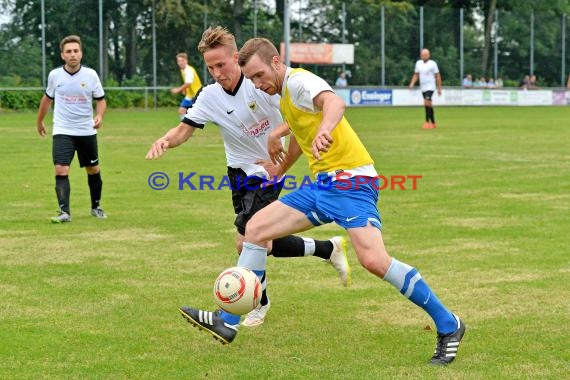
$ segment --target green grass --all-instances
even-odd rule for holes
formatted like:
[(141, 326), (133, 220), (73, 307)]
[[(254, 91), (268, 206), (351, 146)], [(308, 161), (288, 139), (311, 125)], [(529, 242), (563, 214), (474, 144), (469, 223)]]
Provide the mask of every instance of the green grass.
[[(349, 289), (342, 288), (333, 269), (314, 258), (282, 259), (268, 258), (268, 268), (272, 308), (265, 325), (252, 329), (242, 329), (235, 342), (225, 347), (183, 321), (176, 308), (183, 304), (212, 309), (211, 286), (219, 271), (236, 263), (231, 200), (228, 191), (178, 191), (173, 183), (164, 191), (152, 191), (146, 182), (152, 171), (166, 172), (174, 182), (179, 171), (220, 176), (226, 173), (222, 140), (215, 126), (209, 126), (184, 146), (168, 152), (161, 160), (149, 162), (143, 159), (151, 143), (177, 122), (176, 111), (141, 112), (109, 111), (99, 137), (104, 185), (103, 206), (110, 218), (99, 221), (89, 215), (89, 198), (85, 172), (74, 162), (71, 175), (73, 223), (53, 226), (48, 222), (56, 209), (50, 140), (37, 137), (34, 113), (0, 113), (1, 158), (0, 205), (0, 379), (25, 378), (249, 379), (254, 377), (276, 379), (515, 379), (524, 378), (559, 379), (569, 376), (568, 326), (570, 322), (570, 257), (568, 249), (570, 198), (570, 108), (436, 108), (437, 130), (421, 130), (422, 108), (401, 108), (350, 109), (347, 116), (374, 157), (377, 169), (384, 175), (423, 175), (416, 190), (382, 191), (380, 201), (386, 245), (392, 255), (417, 267), (439, 297), (465, 320), (468, 330), (456, 362), (444, 369), (426, 366), (436, 340), (429, 317), (386, 284), (366, 272), (351, 253), (353, 284)], [(306, 234), (324, 239), (341, 232), (337, 226), (324, 226)], [(302, 159), (289, 174), (304, 175), (309, 171)]]

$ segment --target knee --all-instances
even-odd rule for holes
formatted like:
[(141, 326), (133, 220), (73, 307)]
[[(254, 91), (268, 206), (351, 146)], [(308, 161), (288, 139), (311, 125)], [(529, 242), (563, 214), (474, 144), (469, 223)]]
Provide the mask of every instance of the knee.
[(256, 218), (253, 218), (248, 221), (246, 225), (245, 234), (246, 240), (251, 241), (250, 239), (257, 238), (260, 232), (261, 231), (260, 226), (255, 219)]
[(381, 278), (383, 278), (387, 272), (390, 262), (390, 258), (387, 253), (381, 252), (376, 251), (376, 252), (363, 255), (359, 255), (359, 260), (361, 264), (366, 270), (375, 275)]
[(241, 240), (236, 242), (236, 251), (238, 255), (240, 255), (243, 248), (243, 241)]
[(86, 170), (87, 174), (92, 175), (98, 174), (100, 170), (98, 165), (96, 166), (94, 166), (86, 167)]

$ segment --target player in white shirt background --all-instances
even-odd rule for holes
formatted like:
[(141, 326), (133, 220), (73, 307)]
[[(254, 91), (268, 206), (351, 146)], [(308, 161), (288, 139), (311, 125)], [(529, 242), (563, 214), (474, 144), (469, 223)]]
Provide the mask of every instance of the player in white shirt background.
[(421, 59), (416, 62), (413, 76), (408, 88), (412, 89), (419, 78), (420, 88), (424, 99), (425, 115), (425, 122), (423, 126), (424, 129), (432, 129), (436, 127), (434, 112), (432, 102), (432, 97), (437, 88), (437, 94), (441, 97), (442, 87), (442, 79), (436, 62), (430, 59), (430, 51), (427, 49), (421, 49), (420, 56)]
[[(241, 252), (247, 221), (258, 211), (277, 199), (282, 188), (278, 185), (261, 186), (261, 177), (270, 178), (281, 178), (301, 154), (297, 144), (293, 143), (289, 144), (286, 162), (281, 165), (274, 165), (270, 159), (268, 151), (268, 138), (271, 131), (284, 123), (279, 110), (279, 97), (268, 95), (262, 91), (256, 89), (252, 82), (244, 77), (237, 61), (238, 51), (234, 36), (223, 27), (208, 28), (204, 33), (198, 47), (203, 56), (208, 69), (215, 82), (202, 88), (180, 124), (170, 130), (153, 144), (147, 154), (145, 159), (157, 159), (169, 149), (185, 143), (197, 129), (204, 129), (206, 122), (213, 122), (219, 128), (223, 138), (227, 164), (228, 176), (231, 183), (233, 204), (236, 218), (234, 223), (237, 229), (236, 244), (237, 252)], [(334, 237), (329, 240), (318, 240), (290, 235), (273, 240), (271, 251), (272, 256), (282, 257), (317, 256), (329, 261), (338, 272), (344, 285), (349, 282), (350, 270), (346, 257), (347, 241), (341, 237)], [(266, 289), (266, 280), (264, 276), (262, 284), (264, 290), (259, 307), (253, 310), (242, 323), (246, 326), (254, 326), (263, 323), (270, 304)], [(239, 316), (229, 315), (228, 320), (233, 329), (240, 321)], [(182, 315), (186, 317), (181, 307)]]
[[(107, 218), (106, 214), (100, 207), (102, 188), (97, 140), (97, 130), (101, 127), (106, 107), (105, 94), (98, 76), (94, 70), (81, 65), (82, 55), (82, 46), (80, 36), (71, 35), (62, 39), (60, 43), (61, 58), (65, 63), (62, 67), (56, 68), (49, 73), (46, 91), (40, 102), (37, 118), (37, 130), (41, 137), (46, 137), (46, 129), (44, 119), (53, 103), (55, 102), (53, 114), (53, 142), (52, 153), (55, 170), (55, 187), (58, 204), (60, 209), (58, 215), (51, 219), (52, 223), (71, 222), (69, 173), (72, 160), (77, 151), (80, 167), (84, 167), (88, 175), (88, 182), (91, 198), (91, 215), (98, 218)], [(93, 118), (93, 100), (96, 100), (96, 114)]]

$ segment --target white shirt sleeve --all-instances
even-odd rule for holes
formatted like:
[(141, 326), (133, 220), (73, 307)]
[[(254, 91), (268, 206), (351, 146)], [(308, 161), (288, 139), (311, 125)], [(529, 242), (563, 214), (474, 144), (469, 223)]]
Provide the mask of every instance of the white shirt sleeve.
[(92, 93), (92, 97), (95, 99), (102, 99), (105, 95), (105, 93), (100, 80), (97, 74), (94, 71), (94, 76), (93, 81), (94, 79), (94, 85)]
[(213, 121), (212, 114), (213, 116), (214, 112), (210, 106), (210, 104), (214, 103), (216, 100), (210, 97), (213, 96), (213, 88), (207, 88), (210, 86), (216, 86), (213, 84), (203, 88), (200, 94), (196, 99), (196, 101), (191, 108), (188, 108), (187, 112), (184, 118), (195, 124), (198, 127), (202, 127), (208, 122)]
[(300, 109), (315, 113), (321, 111), (314, 108), (313, 100), (316, 96), (325, 91), (329, 91), (334, 92), (328, 83), (323, 79), (309, 72), (300, 72), (302, 73), (297, 73), (288, 79), (287, 86), (293, 103)]
[(55, 85), (56, 87), (55, 80), (55, 76), (53, 71), (51, 71), (48, 76), (47, 86), (45, 92), (48, 97), (52, 99), (56, 98), (55, 97)]
[(433, 73), (434, 75), (438, 73), (439, 73), (439, 71), (437, 63), (435, 61), (431, 61), (433, 62)]

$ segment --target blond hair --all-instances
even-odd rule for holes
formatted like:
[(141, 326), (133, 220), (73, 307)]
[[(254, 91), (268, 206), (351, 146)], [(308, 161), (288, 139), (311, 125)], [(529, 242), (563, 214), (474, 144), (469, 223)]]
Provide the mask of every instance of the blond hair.
[(182, 52), (177, 54), (176, 53), (176, 58), (184, 58), (187, 62), (188, 60), (188, 55), (186, 53)]
[(60, 46), (60, 51), (63, 52), (64, 50), (64, 46), (69, 43), (78, 43), (81, 51), (82, 49), (82, 45), (80, 37), (76, 35), (70, 35), (65, 37), (60, 41), (59, 48)]
[(203, 54), (208, 51), (216, 48), (221, 46), (229, 48), (233, 52), (237, 51), (237, 47), (234, 35), (229, 32), (226, 28), (219, 26), (214, 28), (210, 27), (203, 32), (202, 37), (198, 45), (199, 52)]
[(245, 43), (239, 52), (238, 59), (238, 63), (241, 67), (247, 64), (253, 55), (257, 55), (261, 61), (269, 65), (272, 63), (273, 57), (279, 57), (279, 53), (276, 48), (272, 42), (265, 38), (252, 38), (245, 42)]

